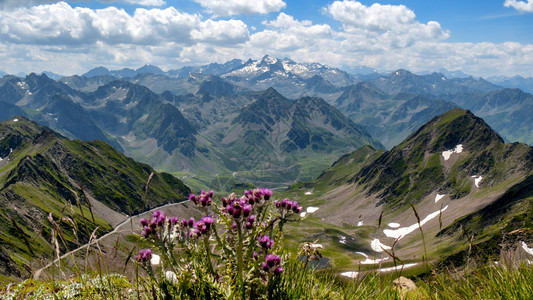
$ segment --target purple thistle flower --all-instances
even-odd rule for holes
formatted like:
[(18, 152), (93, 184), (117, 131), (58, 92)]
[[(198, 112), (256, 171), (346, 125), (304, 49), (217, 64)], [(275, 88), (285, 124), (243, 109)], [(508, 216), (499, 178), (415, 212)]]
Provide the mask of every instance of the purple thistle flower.
[(282, 267), (278, 267), (274, 270), (274, 274), (277, 275), (281, 275), (279, 274), (283, 273), (284, 269)]
[(152, 253), (150, 249), (146, 248), (147, 249), (142, 249), (139, 251), (139, 255), (136, 256), (137, 261), (141, 262), (145, 262), (150, 260), (152, 256)]
[(275, 241), (271, 240), (267, 242), (266, 247), (267, 249), (271, 249), (273, 247), (274, 243), (274, 242)]
[(265, 200), (269, 200), (271, 198), (272, 194), (273, 194), (271, 190), (267, 188), (263, 188), (261, 189), (261, 193), (262, 193)]
[(241, 214), (241, 208), (239, 206), (235, 206), (233, 207), (233, 211), (232, 215), (234, 218), (238, 218)]
[(256, 261), (259, 257), (259, 256), (257, 252), (253, 252), (253, 257)]
[(171, 225), (174, 225), (179, 222), (179, 219), (176, 217), (171, 217), (169, 220)]
[(262, 270), (266, 272), (270, 271), (269, 270), (269, 267), (266, 262), (262, 262), (261, 267)]
[(256, 200), (262, 199), (260, 198), (263, 196), (262, 189), (257, 188), (253, 190), (253, 195)]
[(234, 230), (238, 229), (237, 228), (237, 224), (235, 222), (233, 223), (232, 224), (231, 229)]
[(210, 229), (213, 222), (214, 222), (214, 218), (213, 217), (205, 216), (201, 218), (201, 221), (206, 225), (207, 229)]
[(143, 227), (149, 226), (148, 225), (148, 221), (146, 219), (142, 218), (140, 221), (140, 222), (142, 226)]
[(188, 199), (194, 203), (197, 204), (197, 196), (196, 198), (195, 194), (191, 194), (193, 193), (190, 194)]
[(246, 229), (250, 230), (251, 229), (253, 228), (253, 224), (250, 222), (246, 222), (245, 225)]
[(150, 219), (149, 226), (152, 230), (155, 230), (157, 228), (157, 224), (154, 220), (153, 218), (151, 221)]
[(269, 236), (265, 235), (264, 236), (260, 236), (258, 239), (259, 244), (264, 248), (268, 249), (271, 248), (272, 244), (270, 244), (270, 240)]
[(279, 265), (281, 261), (280, 257), (274, 254), (268, 254), (265, 259), (265, 261), (269, 268), (271, 268)]
[(244, 217), (248, 217), (252, 209), (252, 205), (248, 204), (247, 204), (243, 206), (243, 215)]
[(208, 230), (206, 225), (203, 221), (199, 220), (201, 221), (197, 221), (194, 226), (197, 228), (195, 229), (199, 235), (207, 233), (207, 229)]
[(249, 216), (247, 221), (251, 223), (254, 223), (255, 219), (255, 215), (251, 215)]
[(222, 206), (224, 206), (224, 207), (228, 204), (227, 199), (226, 197), (222, 196), (221, 199)]
[(191, 217), (188, 221), (188, 227), (193, 227), (195, 221), (193, 217)]

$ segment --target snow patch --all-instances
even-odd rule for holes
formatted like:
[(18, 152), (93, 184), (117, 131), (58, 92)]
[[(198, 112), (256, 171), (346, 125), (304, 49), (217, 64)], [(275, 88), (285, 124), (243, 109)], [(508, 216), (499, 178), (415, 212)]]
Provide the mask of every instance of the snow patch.
[(438, 194), (437, 192), (435, 199), (435, 203), (436, 203), (440, 200), (446, 195), (442, 194)]
[(300, 218), (301, 216), (302, 218), (306, 216), (306, 212), (301, 212), (300, 214)]
[(474, 184), (475, 182), (476, 187), (479, 187), (479, 184), (482, 179), (482, 176), (480, 176), (474, 179)]
[(18, 122), (19, 120), (18, 119), (14, 119), (13, 122)]
[(339, 241), (340, 243), (345, 244), (346, 244), (346, 237), (345, 236), (341, 236), (341, 239)]
[(316, 207), (307, 207), (307, 213), (313, 213), (315, 212), (320, 208)]
[(418, 263), (409, 263), (411, 264), (407, 264), (399, 266), (386, 268), (382, 268), (377, 270), (379, 272), (383, 272), (398, 271), (418, 265)]
[(451, 154), (456, 153), (462, 153), (463, 149), (463, 148), (462, 144), (460, 144), (455, 147), (455, 148), (451, 150), (447, 150), (442, 152), (442, 155), (446, 161), (447, 160), (450, 158)]
[(379, 239), (375, 239), (373, 240), (372, 240), (370, 245), (373, 250), (377, 252), (384, 252), (382, 251), (387, 250), (391, 249), (391, 247), (386, 245), (382, 244)]
[(357, 224), (358, 228), (360, 226), (363, 226), (363, 221), (359, 221)]
[(304, 195), (312, 195), (312, 192), (308, 191), (307, 193), (306, 191)]
[(388, 223), (388, 226), (392, 228), (397, 228), (401, 226), (399, 223), (398, 223), (390, 222), (392, 223)]
[(522, 241), (521, 243), (522, 247), (528, 254), (533, 255), (533, 248), (529, 248), (526, 243)]
[(352, 278), (357, 278), (358, 274), (358, 272), (352, 271), (347, 271), (349, 272), (344, 272), (340, 274), (342, 276)]
[[(383, 230), (384, 234), (388, 237), (399, 239), (403, 238), (403, 237), (419, 228), (419, 224), (417, 223), (416, 223), (408, 227), (399, 228), (394, 230), (388, 229)], [(445, 206), (442, 210), (439, 210), (430, 214), (427, 216), (422, 220), (420, 222), (420, 226), (422, 226), (429, 221), (437, 216), (443, 211), (445, 211), (448, 207), (449, 206)]]
[(356, 252), (356, 254), (359, 254), (365, 257), (365, 259), (364, 261), (360, 261), (361, 264), (376, 264), (381, 263), (381, 262), (386, 260), (390, 258), (388, 257), (387, 257), (379, 259), (370, 259), (368, 255), (362, 252)]

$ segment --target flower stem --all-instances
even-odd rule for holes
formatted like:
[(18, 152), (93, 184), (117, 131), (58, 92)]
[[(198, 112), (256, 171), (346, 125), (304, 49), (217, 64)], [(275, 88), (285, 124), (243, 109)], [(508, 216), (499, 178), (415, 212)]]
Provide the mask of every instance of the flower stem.
[(210, 247), (209, 242), (209, 237), (210, 236), (206, 235), (204, 237), (204, 245), (206, 250), (207, 256), (207, 261), (209, 270), (213, 276), (215, 276), (216, 279), (216, 275), (213, 268), (212, 264)]

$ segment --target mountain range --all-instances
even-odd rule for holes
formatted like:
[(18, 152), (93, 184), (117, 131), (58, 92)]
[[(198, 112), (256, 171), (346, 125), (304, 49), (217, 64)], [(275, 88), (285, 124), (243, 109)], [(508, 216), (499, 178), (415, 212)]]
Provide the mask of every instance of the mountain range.
[[(367, 146), (342, 157), (312, 182), (293, 185), (287, 193), (301, 204), (316, 208), (292, 234), (296, 243), (304, 240), (316, 240), (332, 252), (344, 253), (333, 257), (337, 265), (342, 261), (342, 269), (348, 270), (366, 260), (359, 268), (365, 268), (392, 264), (391, 252), (404, 263), (409, 262), (420, 262), (423, 258), (444, 264), (462, 265), (471, 253), (490, 259), (497, 259), (503, 242), (515, 249), (520, 241), (530, 242), (533, 238), (529, 233), (533, 224), (533, 196), (531, 181), (533, 177), (533, 148), (525, 144), (515, 143), (508, 144), (481, 119), (466, 110), (454, 109), (430, 120), (393, 149), (383, 152)], [(306, 229), (304, 234), (299, 233), (302, 226)]]
[[(259, 60), (233, 60), (223, 64), (215, 64), (164, 71), (157, 67), (147, 65), (136, 70), (128, 69), (113, 71), (100, 67), (79, 76), (64, 77), (57, 81), (42, 75), (31, 74), (24, 78), (8, 75), (0, 79), (0, 104), (4, 109), (0, 113), (5, 120), (16, 114), (23, 115), (51, 128), (70, 138), (103, 140), (122, 152), (159, 169), (173, 172), (197, 188), (215, 184), (229, 187), (234, 183), (251, 181), (260, 184), (279, 186), (313, 178), (338, 157), (364, 144), (391, 149), (431, 118), (456, 107), (468, 109), (486, 120), (490, 126), (506, 140), (533, 143), (531, 121), (527, 113), (533, 99), (530, 94), (514, 89), (504, 89), (483, 79), (463, 76), (449, 79), (444, 74), (436, 72), (424, 75), (417, 75), (405, 70), (398, 70), (386, 75), (357, 76), (319, 64), (300, 64), (288, 59), (280, 59), (266, 56)], [(309, 105), (281, 105), (285, 108), (315, 115), (303, 118), (285, 115), (282, 119), (271, 114), (279, 113), (266, 108), (273, 103), (261, 99), (271, 97), (273, 90), (286, 100), (301, 103), (311, 101)], [(249, 106), (270, 115), (271, 120), (287, 122), (258, 130), (252, 120), (239, 114)], [(321, 141), (330, 141), (335, 145), (330, 147), (316, 147), (320, 142), (303, 142), (295, 133)], [(337, 122), (345, 127), (340, 129), (330, 126), (327, 121), (341, 118), (337, 110), (349, 119)], [(235, 157), (242, 157), (242, 161), (250, 162), (260, 157), (265, 161), (258, 164), (247, 163), (242, 166), (235, 163)], [(261, 144), (259, 154), (243, 146), (256, 142)], [(327, 133), (304, 133), (303, 127), (324, 130)], [(275, 170), (283, 175), (271, 179), (267, 174)], [(251, 165), (258, 167), (263, 172), (250, 172)], [(314, 104), (321, 109), (311, 109)]]

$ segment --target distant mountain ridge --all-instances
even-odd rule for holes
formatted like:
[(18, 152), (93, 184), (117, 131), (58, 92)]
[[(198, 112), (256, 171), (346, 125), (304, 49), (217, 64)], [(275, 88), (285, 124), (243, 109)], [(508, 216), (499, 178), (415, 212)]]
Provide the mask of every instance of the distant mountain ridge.
[[(44, 75), (29, 74), (26, 78), (13, 77), (1, 79), (0, 88), (9, 110), (15, 112), (22, 108), (23, 114), (72, 138), (88, 140), (104, 140), (123, 152), (160, 169), (175, 172), (200, 172), (204, 181), (217, 174), (232, 174), (236, 172), (250, 172), (251, 163), (240, 166), (232, 160), (241, 155), (241, 161), (253, 161), (258, 153), (243, 152), (243, 140), (256, 141), (253, 133), (233, 136), (232, 125), (243, 107), (256, 101), (262, 109), (269, 106), (260, 103), (267, 93), (278, 93), (272, 89), (265, 92), (247, 92), (219, 77), (212, 75), (200, 76), (201, 80), (190, 81), (198, 87), (195, 94), (177, 95), (167, 92), (158, 95), (146, 87), (129, 81), (121, 80), (108, 81), (111, 77), (69, 77), (57, 82)], [(302, 104), (294, 108), (291, 101), (278, 94), (298, 117), (286, 125), (291, 138), (274, 141), (283, 136), (273, 132), (266, 132), (264, 136), (269, 136), (267, 147), (258, 152), (269, 159), (262, 175), (252, 178), (232, 176), (221, 181), (224, 186), (226, 182), (254, 180), (259, 184), (264, 176), (271, 177), (267, 171), (271, 166), (278, 170), (291, 166), (290, 171), (267, 181), (275, 186), (314, 176), (340, 155), (366, 144), (381, 147), (380, 143), (372, 139), (364, 130), (353, 123), (324, 101), (309, 97), (293, 102)], [(299, 161), (319, 154), (325, 154), (318, 164), (303, 168)], [(284, 109), (274, 113), (263, 111), (270, 118), (288, 112)], [(161, 75), (138, 75), (133, 79), (148, 78)], [(276, 149), (275, 156), (267, 151), (275, 145)], [(66, 83), (81, 89), (70, 88)], [(232, 138), (235, 144), (229, 143)]]

